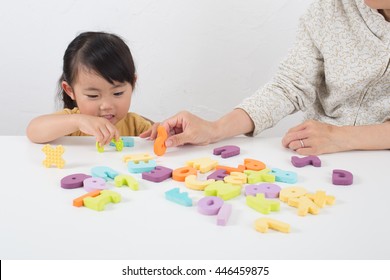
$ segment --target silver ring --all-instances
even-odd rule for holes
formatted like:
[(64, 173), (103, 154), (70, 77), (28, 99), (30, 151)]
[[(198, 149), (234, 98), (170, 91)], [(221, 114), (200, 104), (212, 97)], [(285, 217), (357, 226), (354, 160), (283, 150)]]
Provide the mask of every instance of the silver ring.
[(304, 148), (305, 147), (304, 143), (302, 139), (299, 139), (300, 143), (301, 143), (301, 147)]

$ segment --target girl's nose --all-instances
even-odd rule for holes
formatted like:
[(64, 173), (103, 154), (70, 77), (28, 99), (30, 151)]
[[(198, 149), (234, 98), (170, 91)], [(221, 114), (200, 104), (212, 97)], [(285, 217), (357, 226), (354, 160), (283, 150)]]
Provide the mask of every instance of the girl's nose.
[(104, 110), (102, 111), (109, 109), (113, 108), (112, 107), (112, 103), (108, 100), (103, 99), (101, 103), (100, 104), (100, 110)]

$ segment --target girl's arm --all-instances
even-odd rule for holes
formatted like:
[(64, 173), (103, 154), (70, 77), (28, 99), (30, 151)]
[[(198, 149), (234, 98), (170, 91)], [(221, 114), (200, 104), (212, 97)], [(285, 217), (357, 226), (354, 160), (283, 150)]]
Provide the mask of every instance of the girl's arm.
[[(336, 126), (319, 122), (318, 121), (310, 120), (290, 129), (283, 138), (282, 142), (284, 146), (296, 151), (300, 154), (305, 155), (315, 155), (345, 151), (356, 150), (381, 150), (390, 149), (390, 120), (381, 124), (377, 124), (360, 126)], [(304, 146), (303, 148), (300, 140), (302, 140)]]
[(118, 139), (119, 135), (117, 128), (106, 119), (104, 118), (80, 114), (68, 114), (64, 115), (60, 114), (51, 114), (47, 115), (43, 115), (33, 119), (29, 124), (26, 131), (28, 139), (35, 143), (46, 143), (79, 130), (87, 134), (95, 136), (97, 141), (102, 145), (108, 144), (113, 138)]

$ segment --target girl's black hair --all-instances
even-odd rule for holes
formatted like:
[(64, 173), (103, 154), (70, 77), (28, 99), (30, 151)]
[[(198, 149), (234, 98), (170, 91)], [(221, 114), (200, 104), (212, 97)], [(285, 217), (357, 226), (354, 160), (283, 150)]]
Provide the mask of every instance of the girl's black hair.
[(85, 32), (80, 34), (70, 43), (65, 52), (63, 59), (63, 72), (59, 81), (59, 98), (61, 98), (64, 104), (62, 107), (72, 109), (77, 106), (76, 102), (68, 96), (61, 86), (62, 81), (66, 81), (69, 85), (73, 86), (81, 65), (94, 72), (100, 75), (111, 84), (115, 81), (122, 82), (129, 82), (134, 89), (135, 81), (135, 65), (129, 48), (123, 40), (118, 35), (101, 32)]

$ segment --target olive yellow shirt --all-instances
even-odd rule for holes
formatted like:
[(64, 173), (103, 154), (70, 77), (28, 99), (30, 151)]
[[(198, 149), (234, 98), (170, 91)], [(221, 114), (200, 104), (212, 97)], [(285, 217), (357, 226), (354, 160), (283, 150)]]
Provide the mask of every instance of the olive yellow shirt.
[[(147, 130), (152, 127), (152, 122), (135, 113), (129, 112), (126, 117), (121, 120), (115, 125), (119, 132), (121, 136), (137, 136), (143, 132)], [(63, 109), (55, 114), (80, 114), (80, 110), (76, 107), (72, 109)], [(90, 136), (80, 131), (75, 131), (67, 136)]]

